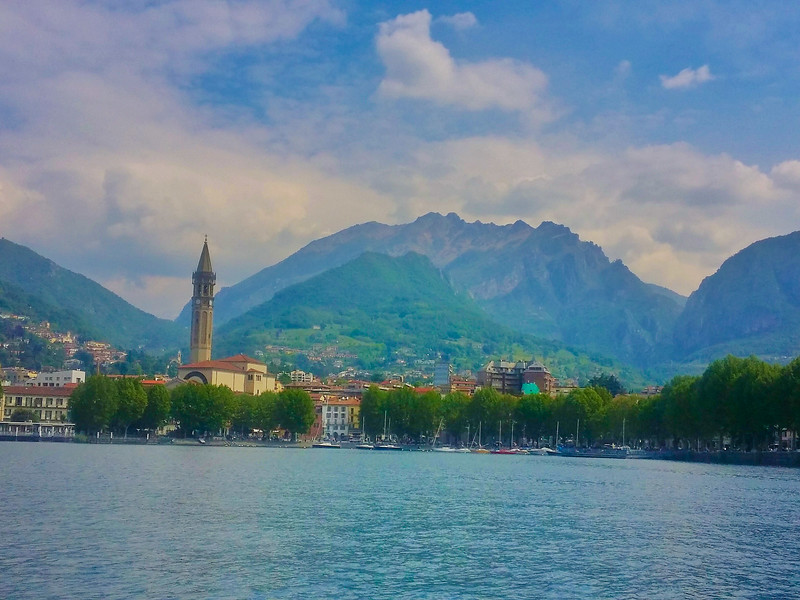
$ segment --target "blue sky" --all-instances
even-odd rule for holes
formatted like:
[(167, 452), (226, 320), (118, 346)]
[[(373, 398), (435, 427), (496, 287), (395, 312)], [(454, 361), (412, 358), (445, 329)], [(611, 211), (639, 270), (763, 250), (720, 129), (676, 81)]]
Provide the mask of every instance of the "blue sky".
[(219, 282), (227, 286), (285, 257), (312, 240), (366, 220), (402, 224), (430, 211), (459, 213), (464, 219), (499, 222), (555, 220), (602, 247), (612, 259), (620, 258), (641, 278), (688, 295), (730, 255), (758, 239), (796, 231), (800, 217), (800, 152), (797, 129), (800, 113), (800, 8), (789, 2), (361, 2), (337, 0), (88, 2), (61, 0), (0, 5), (0, 233), (104, 284), (138, 306), (161, 316), (174, 317), (190, 293), (189, 275), (207, 233)]

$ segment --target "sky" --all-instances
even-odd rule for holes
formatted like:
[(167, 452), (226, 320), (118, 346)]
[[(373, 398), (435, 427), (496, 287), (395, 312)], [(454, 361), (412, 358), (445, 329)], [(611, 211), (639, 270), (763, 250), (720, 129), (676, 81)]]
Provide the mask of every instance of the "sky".
[(407, 223), (428, 212), (456, 213), (466, 220), (506, 224), (521, 219), (534, 226), (546, 220), (562, 223), (646, 280), (688, 295), (729, 256), (757, 240), (800, 230), (800, 5), (793, 2), (612, 2), (533, 2), (526, 0), (447, 2), (324, 0), (108, 0), (0, 2), (0, 234), (102, 284), (135, 305), (161, 317), (174, 318), (191, 294), (191, 278), (206, 234), (219, 287), (232, 285), (317, 239), (362, 222)]

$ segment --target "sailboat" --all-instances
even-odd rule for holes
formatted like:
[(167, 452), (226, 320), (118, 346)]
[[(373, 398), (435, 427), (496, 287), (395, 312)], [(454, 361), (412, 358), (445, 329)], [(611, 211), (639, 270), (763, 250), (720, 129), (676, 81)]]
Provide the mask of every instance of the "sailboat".
[[(391, 443), (382, 442), (373, 446), (373, 450), (390, 451), (401, 451), (403, 448), (399, 446)], [(387, 413), (385, 410), (384, 419), (384, 429), (383, 440), (387, 440)]]
[(358, 444), (355, 448), (358, 450), (372, 450), (374, 445), (367, 443), (366, 427), (365, 424), (366, 420), (362, 414), (361, 418), (362, 422), (362, 443)]
[[(501, 454), (505, 455), (512, 454), (516, 454), (515, 450), (508, 448), (504, 448), (502, 445), (502, 419), (499, 423), (499, 447), (496, 449), (491, 451), (491, 454)], [(512, 423), (512, 429), (513, 427), (513, 421)]]
[[(483, 447), (481, 441), (481, 426), (482, 422), (479, 421), (479, 427), (476, 435), (477, 441), (478, 439), (478, 444), (476, 448), (470, 448), (471, 453), (487, 454), (491, 452)], [(475, 440), (473, 437), (473, 445)]]

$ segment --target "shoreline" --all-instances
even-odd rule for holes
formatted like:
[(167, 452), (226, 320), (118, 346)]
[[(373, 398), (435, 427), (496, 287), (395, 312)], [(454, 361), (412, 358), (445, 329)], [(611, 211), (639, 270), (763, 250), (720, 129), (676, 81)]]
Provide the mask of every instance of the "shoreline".
[[(800, 451), (755, 452), (733, 451), (700, 452), (688, 450), (662, 450), (660, 451), (649, 451), (642, 455), (626, 457), (622, 460), (660, 460), (712, 464), (800, 468)], [(277, 449), (311, 449), (311, 442), (274, 442), (210, 440), (201, 445), (196, 439), (173, 439), (168, 442), (159, 441), (165, 438), (149, 439), (135, 438), (95, 439), (80, 441), (67, 437), (7, 436), (0, 436), (0, 442), (20, 442), (79, 443), (93, 445), (181, 446), (186, 447), (235, 447)], [(403, 451), (420, 451), (418, 446), (403, 447)], [(341, 449), (346, 450), (356, 448), (344, 444)], [(579, 457), (574, 458), (603, 458), (601, 457)]]

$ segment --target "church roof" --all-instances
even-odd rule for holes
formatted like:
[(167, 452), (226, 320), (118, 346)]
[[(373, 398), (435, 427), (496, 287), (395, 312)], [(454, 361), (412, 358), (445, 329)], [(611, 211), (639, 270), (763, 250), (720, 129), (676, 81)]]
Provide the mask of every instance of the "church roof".
[(244, 362), (262, 364), (266, 364), (261, 361), (243, 354), (239, 354), (230, 357), (219, 359), (218, 360), (222, 362)]
[(210, 255), (206, 239), (203, 246), (200, 258), (197, 269), (197, 272), (206, 272), (210, 273), (213, 272), (212, 266), (211, 264)]
[(243, 354), (233, 356), (220, 359), (204, 361), (182, 365), (178, 368), (183, 369), (191, 368), (195, 369), (210, 368), (220, 370), (242, 372), (249, 372), (246, 368), (246, 363), (253, 363), (266, 366), (266, 364)]

